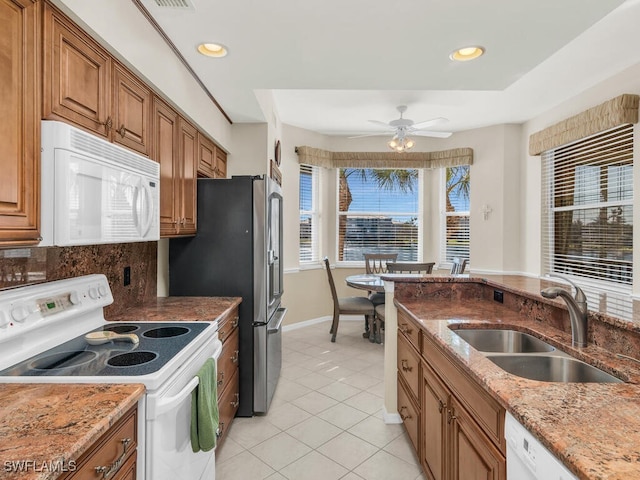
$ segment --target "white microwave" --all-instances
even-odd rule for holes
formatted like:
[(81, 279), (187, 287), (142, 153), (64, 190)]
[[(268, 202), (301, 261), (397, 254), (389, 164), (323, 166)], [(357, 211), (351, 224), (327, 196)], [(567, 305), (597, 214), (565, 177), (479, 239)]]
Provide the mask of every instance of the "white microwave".
[(159, 191), (160, 167), (158, 163), (65, 123), (56, 121), (42, 121), (41, 180), (41, 221), (42, 237), (41, 246), (61, 246), (152, 241), (159, 239)]

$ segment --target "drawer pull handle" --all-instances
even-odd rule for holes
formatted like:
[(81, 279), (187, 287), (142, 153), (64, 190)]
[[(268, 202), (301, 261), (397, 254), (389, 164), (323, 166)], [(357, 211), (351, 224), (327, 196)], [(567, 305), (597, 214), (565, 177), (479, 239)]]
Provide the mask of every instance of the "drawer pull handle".
[(220, 339), (224, 339), (226, 335), (225, 330), (219, 330), (218, 335)]
[(123, 451), (121, 455), (108, 467), (104, 466), (99, 466), (95, 467), (95, 472), (102, 475), (102, 479), (104, 480), (108, 479), (114, 475), (120, 468), (124, 462), (131, 439), (129, 438), (125, 438), (121, 440), (123, 447)]
[(218, 373), (219, 379), (217, 381), (217, 385), (220, 386), (223, 384), (224, 380), (224, 371), (222, 371)]
[(409, 366), (408, 361), (409, 360), (403, 359), (401, 361), (401, 367), (403, 371), (408, 372), (412, 371), (413, 367)]
[(220, 422), (217, 429), (216, 430), (216, 436), (218, 439), (223, 435), (224, 431), (224, 422)]
[(235, 364), (237, 364), (239, 359), (239, 350), (235, 350), (234, 354), (231, 358), (231, 362)]
[(404, 421), (412, 418), (413, 417), (409, 414), (404, 414), (403, 411), (407, 410), (407, 408), (406, 406), (402, 406), (400, 409), (399, 413), (402, 420)]
[(438, 409), (439, 409), (439, 413), (443, 413), (442, 412), (444, 408), (444, 402), (443, 404), (442, 400), (438, 400), (439, 404)]
[(232, 407), (235, 408), (239, 406), (239, 393), (235, 393), (234, 395), (235, 397), (235, 401), (232, 401), (230, 402)]
[(401, 332), (408, 335), (411, 334), (412, 330), (413, 329), (408, 328), (407, 325), (408, 324), (400, 324), (399, 327), (398, 327)]
[(448, 409), (447, 412), (447, 423), (450, 424), (452, 420), (458, 419), (457, 418), (453, 413), (451, 409)]
[(235, 316), (232, 322), (231, 327), (234, 328), (238, 326), (239, 322), (239, 316)]

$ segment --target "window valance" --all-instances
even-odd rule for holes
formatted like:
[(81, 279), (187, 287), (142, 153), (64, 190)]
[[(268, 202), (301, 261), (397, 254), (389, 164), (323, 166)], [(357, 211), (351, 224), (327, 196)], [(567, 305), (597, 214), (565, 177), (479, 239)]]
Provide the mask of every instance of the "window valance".
[(473, 161), (473, 148), (459, 148), (441, 151), (429, 152), (407, 152), (403, 153), (385, 152), (333, 152), (307, 146), (298, 146), (295, 150), (298, 155), (299, 163), (327, 168), (426, 168), (449, 167), (463, 165), (471, 165)]
[(592, 135), (624, 124), (633, 124), (638, 122), (638, 109), (640, 101), (640, 96), (631, 94), (624, 94), (610, 100), (531, 135), (529, 139), (529, 155), (540, 155), (541, 153)]

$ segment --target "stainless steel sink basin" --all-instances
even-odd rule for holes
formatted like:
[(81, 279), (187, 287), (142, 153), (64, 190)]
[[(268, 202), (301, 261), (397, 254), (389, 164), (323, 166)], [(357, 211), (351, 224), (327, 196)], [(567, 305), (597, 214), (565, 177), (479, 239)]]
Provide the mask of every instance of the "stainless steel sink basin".
[(599, 369), (581, 361), (569, 357), (544, 355), (486, 355), (490, 360), (509, 373), (532, 380), (551, 382), (569, 382), (586, 383), (590, 382), (605, 383), (623, 383), (619, 379)]
[(522, 332), (511, 330), (489, 329), (462, 329), (453, 331), (477, 350), (483, 352), (510, 353), (526, 353), (549, 352), (555, 350), (554, 347), (539, 339), (528, 334)]

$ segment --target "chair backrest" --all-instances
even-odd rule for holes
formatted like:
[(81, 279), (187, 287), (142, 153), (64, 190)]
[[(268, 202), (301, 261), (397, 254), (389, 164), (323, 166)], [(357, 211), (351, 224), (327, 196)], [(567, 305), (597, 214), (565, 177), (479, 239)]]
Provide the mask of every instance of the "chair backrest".
[(376, 274), (387, 273), (387, 263), (396, 262), (398, 254), (382, 254), (364, 253), (366, 274)]
[(454, 257), (452, 265), (450, 274), (455, 275), (464, 273), (465, 267), (466, 269), (467, 259), (462, 259), (458, 257)]
[(418, 263), (416, 262), (390, 262), (386, 264), (389, 273), (418, 273), (431, 274), (434, 266), (435, 262)]
[(338, 304), (338, 298), (336, 289), (333, 277), (331, 272), (330, 265), (328, 257), (324, 257), (324, 259), (323, 259), (326, 269), (329, 283), (333, 301), (334, 303), (334, 308), (336, 308)]

